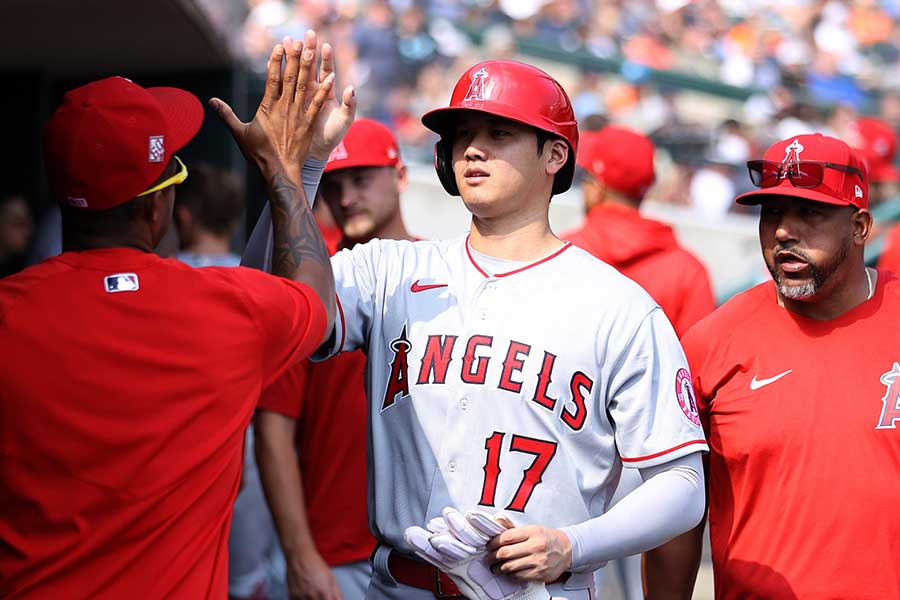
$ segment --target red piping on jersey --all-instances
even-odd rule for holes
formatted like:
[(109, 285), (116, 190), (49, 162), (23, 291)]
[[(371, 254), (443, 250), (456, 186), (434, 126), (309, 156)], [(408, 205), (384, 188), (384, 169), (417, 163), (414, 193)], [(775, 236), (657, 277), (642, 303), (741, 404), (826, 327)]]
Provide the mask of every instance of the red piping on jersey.
[[(504, 273), (494, 275), (494, 277), (504, 277), (515, 274), (539, 265), (554, 258), (572, 246), (571, 242), (567, 242), (564, 246), (552, 254), (544, 258), (520, 268)], [(468, 258), (473, 265), (485, 278), (489, 278), (491, 276), (479, 266), (472, 255), (469, 246), (469, 236), (466, 237), (466, 250)]]
[(706, 444), (706, 440), (699, 439), (686, 442), (666, 450), (645, 456), (630, 458), (621, 457), (622, 462), (637, 462), (652, 459), (670, 453), (687, 446), (697, 444)]
[(340, 317), (341, 327), (341, 338), (337, 353), (341, 353), (345, 340), (345, 320), (344, 313), (340, 299), (338, 295), (336, 294), (337, 305)]

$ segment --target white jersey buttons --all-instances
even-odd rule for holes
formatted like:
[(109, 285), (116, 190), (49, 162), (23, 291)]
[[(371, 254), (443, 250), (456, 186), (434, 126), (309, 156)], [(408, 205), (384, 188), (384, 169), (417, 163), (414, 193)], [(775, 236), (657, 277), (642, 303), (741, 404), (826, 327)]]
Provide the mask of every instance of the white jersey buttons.
[(459, 403), (459, 406), (461, 410), (466, 411), (469, 407), (469, 400), (466, 398), (462, 398)]
[(457, 464), (456, 461), (452, 460), (448, 462), (448, 468), (449, 472), (455, 472), (457, 468)]

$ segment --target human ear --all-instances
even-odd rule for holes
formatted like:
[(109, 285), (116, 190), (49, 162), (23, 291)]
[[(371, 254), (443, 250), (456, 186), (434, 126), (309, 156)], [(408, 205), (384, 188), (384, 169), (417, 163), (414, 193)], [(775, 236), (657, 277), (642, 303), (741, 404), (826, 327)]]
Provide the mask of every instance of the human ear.
[(408, 174), (406, 166), (402, 163), (398, 163), (396, 167), (396, 176), (398, 191), (402, 193), (407, 188), (408, 184)]
[(854, 244), (858, 246), (864, 246), (872, 230), (873, 220), (871, 213), (866, 209), (861, 209), (853, 213), (850, 219)]
[(553, 139), (548, 142), (549, 145), (547, 169), (547, 174), (554, 175), (562, 169), (566, 165), (569, 155), (569, 147), (562, 139)]

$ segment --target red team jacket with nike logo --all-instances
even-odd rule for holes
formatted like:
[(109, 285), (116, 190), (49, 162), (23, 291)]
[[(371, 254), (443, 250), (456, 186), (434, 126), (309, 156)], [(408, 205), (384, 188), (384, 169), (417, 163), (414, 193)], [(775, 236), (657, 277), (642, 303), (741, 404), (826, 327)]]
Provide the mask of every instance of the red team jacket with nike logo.
[(710, 446), (707, 478), (709, 489), (709, 516), (717, 599), (767, 598), (886, 600), (900, 598), (900, 411), (900, 280), (890, 272), (880, 271), (874, 297), (830, 322), (807, 319), (778, 306), (772, 281), (740, 294), (691, 329), (682, 341), (692, 371), (699, 408)]

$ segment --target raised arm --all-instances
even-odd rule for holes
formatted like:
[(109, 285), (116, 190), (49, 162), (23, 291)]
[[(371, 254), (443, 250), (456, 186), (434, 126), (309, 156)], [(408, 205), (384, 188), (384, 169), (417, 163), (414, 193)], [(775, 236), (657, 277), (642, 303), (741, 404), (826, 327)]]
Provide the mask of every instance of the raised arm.
[(342, 103), (335, 108), (336, 102), (333, 98), (334, 74), (329, 72), (321, 82), (317, 82), (315, 74), (316, 51), (315, 34), (309, 31), (306, 44), (287, 38), (274, 48), (268, 63), (265, 93), (253, 121), (242, 123), (226, 103), (216, 98), (209, 102), (229, 128), (247, 160), (258, 168), (267, 184), (272, 211), (274, 241), (272, 268), (273, 274), (305, 283), (314, 289), (322, 300), (328, 316), (327, 333), (331, 330), (334, 311), (334, 284), (328, 252), (312, 214), (302, 186), (300, 173), (302, 164), (309, 154), (319, 118), (332, 119), (331, 114), (322, 115), (323, 109), (339, 112), (351, 120), (356, 106), (352, 91), (345, 90)]

